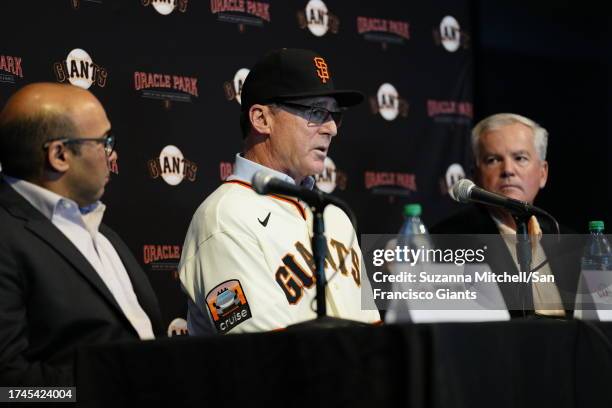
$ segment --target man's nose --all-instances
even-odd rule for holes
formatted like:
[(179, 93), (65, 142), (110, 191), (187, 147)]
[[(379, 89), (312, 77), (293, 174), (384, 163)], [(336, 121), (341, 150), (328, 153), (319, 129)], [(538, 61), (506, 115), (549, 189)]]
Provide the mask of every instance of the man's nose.
[(501, 170), (502, 170), (501, 176), (507, 178), (515, 175), (515, 170), (514, 163), (510, 160), (503, 160), (502, 162), (502, 166)]
[(331, 119), (321, 125), (322, 134), (323, 133), (329, 135), (331, 139), (332, 138), (337, 135), (338, 129), (337, 125), (336, 125), (335, 121), (330, 118)]

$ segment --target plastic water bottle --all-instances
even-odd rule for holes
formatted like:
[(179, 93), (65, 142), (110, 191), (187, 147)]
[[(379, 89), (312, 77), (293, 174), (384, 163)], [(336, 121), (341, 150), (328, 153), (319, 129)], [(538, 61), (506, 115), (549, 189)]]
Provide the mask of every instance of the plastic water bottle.
[[(611, 280), (607, 272), (612, 272), (612, 252), (610, 244), (603, 232), (604, 230), (604, 221), (589, 221), (589, 227), (590, 235), (583, 249), (581, 261), (581, 267), (582, 271), (578, 286), (575, 303), (576, 305), (574, 313), (575, 318), (590, 320), (612, 320), (612, 312), (608, 299), (610, 295), (608, 288), (610, 285)], [(587, 275), (586, 271), (602, 271), (605, 273), (591, 274)]]
[(609, 242), (603, 232), (604, 230), (604, 221), (589, 221), (589, 227), (590, 235), (583, 251), (581, 262), (582, 270), (612, 270), (612, 250)]
[(404, 221), (399, 231), (397, 243), (400, 247), (405, 245), (410, 248), (417, 249), (421, 248), (426, 249), (432, 248), (431, 241), (428, 231), (421, 219), (422, 208), (420, 204), (416, 203), (409, 204), (404, 207)]
[[(433, 248), (428, 231), (421, 219), (422, 207), (418, 202), (404, 206), (404, 221), (396, 238), (392, 240), (388, 243), (387, 249), (394, 249), (396, 246), (403, 250), (404, 246), (415, 251), (419, 249), (424, 250)], [(411, 316), (408, 303), (406, 300), (393, 299), (390, 303), (385, 315), (385, 321), (388, 323), (406, 322), (411, 321)], [(405, 271), (417, 272), (416, 265), (423, 265), (422, 259), (411, 259), (402, 260), (389, 265), (390, 271), (395, 274), (398, 274)], [(393, 282), (390, 287), (394, 291), (407, 291), (413, 288), (414, 284)]]

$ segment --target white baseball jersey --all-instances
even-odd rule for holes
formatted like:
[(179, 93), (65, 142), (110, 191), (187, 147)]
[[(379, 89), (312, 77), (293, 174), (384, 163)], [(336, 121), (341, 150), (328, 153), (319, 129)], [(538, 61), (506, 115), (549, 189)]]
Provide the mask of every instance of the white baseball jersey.
[[(311, 243), (313, 215), (307, 206), (293, 198), (273, 195), (262, 196), (256, 193), (248, 182), (233, 175), (208, 197), (196, 211), (187, 233), (179, 269), (181, 282), (190, 299), (189, 319), (209, 320), (219, 333), (230, 333), (265, 331), (285, 328), (289, 325), (316, 317), (316, 293)], [(348, 319), (374, 323), (380, 321), (378, 310), (361, 310), (361, 295), (371, 297), (371, 288), (364, 269), (361, 253), (353, 227), (345, 213), (337, 207), (329, 205), (324, 212), (325, 231), (328, 247), (325, 272), (328, 282), (326, 293), (328, 315)], [(190, 334), (199, 334), (191, 321)]]

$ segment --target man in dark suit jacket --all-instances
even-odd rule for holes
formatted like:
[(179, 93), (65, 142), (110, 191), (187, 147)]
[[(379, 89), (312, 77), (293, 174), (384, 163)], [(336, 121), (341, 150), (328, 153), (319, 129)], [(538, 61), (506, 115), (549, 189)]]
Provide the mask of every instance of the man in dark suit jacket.
[(0, 180), (0, 386), (32, 385), (43, 386), (74, 384), (73, 364), (74, 354), (78, 347), (115, 341), (150, 339), (163, 333), (158, 303), (148, 279), (122, 240), (101, 222), (105, 206), (99, 201), (109, 177), (108, 161), (115, 158), (114, 139), (110, 134), (110, 123), (100, 102), (89, 92), (69, 85), (49, 84), (31, 84), (16, 92), (9, 100), (0, 114), (0, 162), (3, 171)]
[[(548, 164), (545, 160), (548, 134), (546, 130), (533, 121), (520, 115), (505, 113), (490, 116), (479, 122), (472, 131), (472, 148), (476, 162), (476, 182), (484, 189), (532, 204), (539, 190), (545, 186), (548, 175)], [(541, 259), (535, 259), (532, 268), (539, 266), (537, 261), (548, 261), (538, 272), (553, 274), (555, 281), (554, 285), (526, 284), (500, 284), (500, 289), (513, 317), (536, 313), (558, 317), (570, 317), (573, 306), (578, 279), (579, 253), (575, 240), (561, 240), (545, 235), (538, 253)], [(479, 234), (466, 237), (465, 246), (478, 248), (487, 245), (486, 260), (494, 273), (506, 272), (510, 274), (518, 274), (516, 257), (512, 252), (517, 226), (511, 213), (500, 209), (471, 205), (431, 228), (432, 234)], [(530, 234), (535, 241), (539, 231), (545, 234), (553, 234), (557, 232), (549, 219), (532, 217), (529, 223)]]
[[(507, 272), (512, 275), (519, 273), (516, 262), (489, 211), (485, 206), (475, 205), (467, 205), (464, 209), (431, 228), (431, 234), (453, 234), (454, 238), (441, 235), (436, 235), (436, 243), (441, 246), (453, 247), (459, 245), (465, 249), (472, 248), (477, 249), (487, 247), (485, 262), (489, 264), (492, 272), (497, 273)], [(555, 276), (555, 282), (566, 317), (572, 316), (577, 288), (580, 258), (582, 245), (577, 236), (564, 236), (559, 239), (555, 236), (556, 228), (548, 219), (539, 217), (538, 220), (543, 236), (540, 242), (546, 256), (551, 273)], [(519, 284), (498, 284), (507, 305), (511, 306), (509, 311), (512, 318), (516, 318), (533, 315), (533, 299), (529, 292), (530, 286), (519, 288)], [(572, 233), (561, 225), (561, 233)], [(524, 308), (516, 308), (519, 304), (524, 304)], [(532, 268), (538, 267), (537, 263), (532, 263)]]

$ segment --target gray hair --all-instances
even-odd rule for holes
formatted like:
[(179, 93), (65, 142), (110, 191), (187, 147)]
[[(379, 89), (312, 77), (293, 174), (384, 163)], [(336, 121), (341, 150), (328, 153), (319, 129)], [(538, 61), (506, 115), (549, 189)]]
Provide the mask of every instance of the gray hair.
[[(249, 113), (249, 109), (241, 110), (240, 117), (240, 127), (243, 139), (244, 141), (248, 137), (250, 133), (252, 128)], [(276, 113), (280, 107), (275, 103), (270, 103), (265, 105), (271, 108), (272, 113)]]
[(497, 129), (504, 126), (519, 123), (524, 125), (530, 128), (534, 136), (534, 147), (541, 160), (546, 160), (548, 136), (548, 131), (537, 123), (530, 119), (520, 115), (511, 113), (499, 113), (487, 117), (483, 119), (473, 128), (471, 136), (472, 150), (477, 164), (479, 159), (479, 141), (481, 136), (486, 132)]

